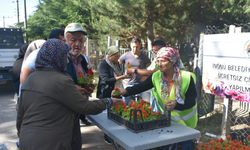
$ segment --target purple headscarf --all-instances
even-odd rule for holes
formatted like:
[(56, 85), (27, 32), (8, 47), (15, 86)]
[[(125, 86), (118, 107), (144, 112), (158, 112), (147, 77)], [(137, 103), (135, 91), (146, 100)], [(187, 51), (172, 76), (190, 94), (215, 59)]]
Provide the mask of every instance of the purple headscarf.
[(36, 63), (35, 67), (44, 68), (51, 68), (57, 70), (61, 72), (65, 72), (66, 71), (67, 59), (67, 55), (71, 48), (69, 45), (62, 41), (58, 39), (48, 39), (43, 45), (39, 51), (37, 55)]

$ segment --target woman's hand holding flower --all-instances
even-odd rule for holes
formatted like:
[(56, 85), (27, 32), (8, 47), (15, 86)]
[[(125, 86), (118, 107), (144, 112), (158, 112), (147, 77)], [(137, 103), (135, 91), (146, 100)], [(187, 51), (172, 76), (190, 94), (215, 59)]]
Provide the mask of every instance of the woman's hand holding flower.
[[(124, 89), (116, 87), (117, 88), (118, 88), (120, 92), (119, 95), (124, 95), (128, 92)], [(115, 96), (114, 95), (115, 90), (113, 90), (111, 94), (111, 97)]]

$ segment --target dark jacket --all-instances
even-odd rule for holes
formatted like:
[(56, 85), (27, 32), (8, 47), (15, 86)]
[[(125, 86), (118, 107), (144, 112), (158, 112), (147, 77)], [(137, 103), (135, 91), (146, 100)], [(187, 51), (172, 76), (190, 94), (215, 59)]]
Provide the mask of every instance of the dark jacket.
[(24, 57), (25, 54), (29, 44), (26, 44), (22, 45), (19, 52), (18, 57), (14, 63), (13, 68), (13, 79), (12, 77), (13, 86), (18, 96), (19, 94), (20, 78), (21, 69)]
[[(80, 115), (79, 113), (75, 113), (74, 126), (73, 130), (72, 145), (72, 150), (81, 150), (82, 144), (81, 134), (79, 121)], [(73, 62), (71, 58), (71, 56), (69, 56), (68, 59), (69, 59), (69, 63), (67, 64), (67, 68), (66, 70), (68, 75), (71, 77), (75, 84), (77, 84), (77, 77), (75, 69)], [(78, 56), (83, 58), (82, 59), (81, 63), (82, 67), (86, 73), (88, 71), (87, 64), (86, 60), (85, 60), (84, 56), (80, 55)]]
[(111, 97), (111, 93), (114, 88), (116, 82), (116, 78), (114, 76), (114, 71), (112, 67), (105, 61), (107, 60), (103, 60), (100, 64), (98, 69), (99, 83), (98, 81), (97, 93), (96, 97), (100, 98), (104, 98)]
[(22, 86), (22, 90), (21, 99), (19, 105), (16, 124), (19, 137), (20, 150), (71, 150), (72, 134), (73, 127), (74, 123), (74, 112), (85, 114), (89, 114), (94, 115), (100, 113), (106, 109), (107, 100), (103, 99), (94, 101), (90, 101), (81, 94), (78, 90), (70, 77), (60, 72), (53, 69), (47, 68), (38, 69), (27, 78), (25, 82)]
[[(69, 76), (71, 76), (75, 84), (77, 84), (77, 77), (74, 65), (71, 57), (69, 55), (68, 60), (69, 58), (69, 63), (67, 65), (67, 72)], [(82, 59), (81, 63), (82, 67), (86, 73), (88, 71), (86, 59), (85, 60), (84, 56), (80, 55), (78, 56), (83, 58)]]

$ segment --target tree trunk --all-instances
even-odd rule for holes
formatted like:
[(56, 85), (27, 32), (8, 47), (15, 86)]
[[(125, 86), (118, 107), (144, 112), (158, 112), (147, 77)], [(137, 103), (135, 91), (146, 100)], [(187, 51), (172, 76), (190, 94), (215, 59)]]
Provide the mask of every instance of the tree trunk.
[(154, 6), (150, 5), (148, 5), (148, 11), (147, 26), (148, 33), (147, 40), (148, 46), (148, 50), (152, 50), (152, 46), (151, 44), (154, 39), (153, 27), (154, 17)]

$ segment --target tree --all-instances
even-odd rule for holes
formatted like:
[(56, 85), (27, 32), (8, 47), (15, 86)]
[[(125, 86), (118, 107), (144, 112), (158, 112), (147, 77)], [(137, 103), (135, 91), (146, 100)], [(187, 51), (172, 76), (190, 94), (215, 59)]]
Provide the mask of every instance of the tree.
[[(134, 36), (142, 39), (143, 47), (146, 48), (146, 44), (148, 45), (148, 49), (150, 49), (151, 43), (155, 36), (163, 36), (166, 40), (165, 42), (173, 45), (177, 44), (180, 48), (182, 43), (199, 42), (199, 34), (204, 31), (206, 25), (212, 25), (222, 27), (226, 24), (239, 23), (246, 23), (249, 19), (249, 0), (194, 0), (190, 1), (178, 0), (108, 0), (105, 1), (101, 0), (40, 0), (37, 11), (28, 20), (28, 26), (27, 30), (29, 37), (29, 41), (40, 38), (45, 39), (47, 38), (51, 30), (58, 28), (64, 29), (66, 25), (72, 22), (76, 22), (82, 24), (87, 30), (89, 39), (90, 38), (100, 39), (104, 43), (102, 40), (107, 40), (107, 36), (109, 35), (123, 41), (122, 45), (127, 45)], [(104, 49), (106, 44), (102, 44)]]
[(64, 29), (68, 23), (76, 22), (86, 27), (87, 31), (93, 32), (94, 30), (89, 23), (90, 21), (90, 13), (88, 4), (86, 0), (39, 0), (39, 5), (38, 3), (37, 9), (33, 16), (30, 16), (27, 22), (27, 30), (29, 37), (29, 41), (31, 41), (37, 39), (47, 39), (49, 35), (52, 30), (57, 28)]

